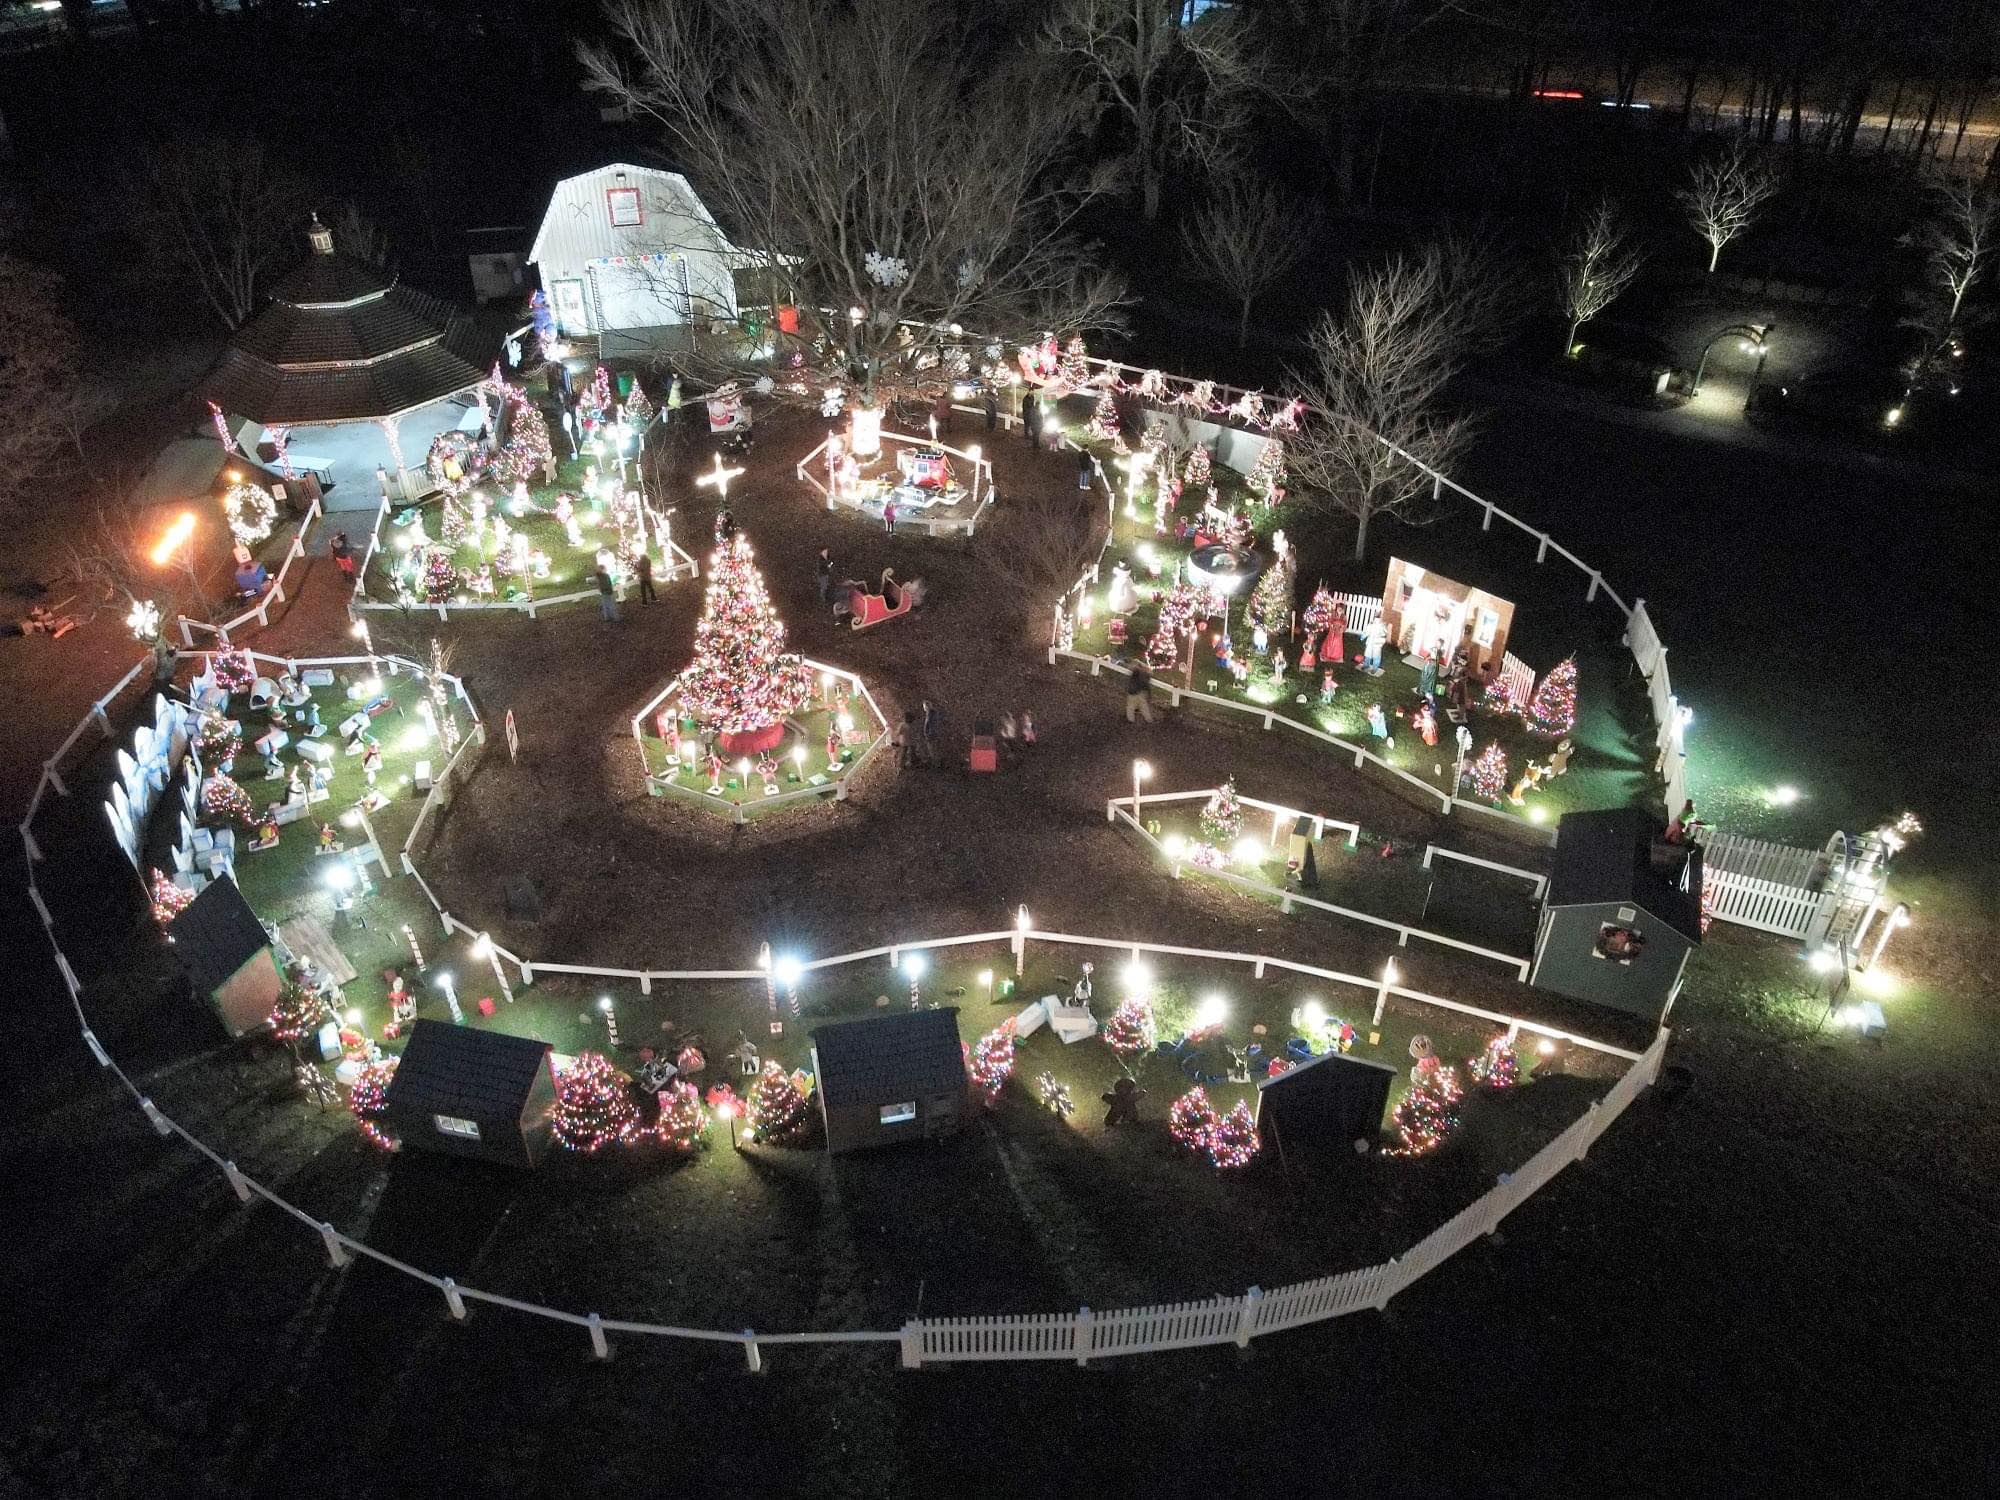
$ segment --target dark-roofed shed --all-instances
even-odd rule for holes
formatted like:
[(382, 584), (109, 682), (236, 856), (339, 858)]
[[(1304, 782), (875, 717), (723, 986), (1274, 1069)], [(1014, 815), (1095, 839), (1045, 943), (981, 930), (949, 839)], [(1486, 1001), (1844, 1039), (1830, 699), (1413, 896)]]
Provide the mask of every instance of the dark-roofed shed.
[(283, 984), (272, 949), (272, 939), (231, 878), (224, 876), (209, 883), (167, 926), (168, 937), (196, 995), (209, 1001), (232, 1038), (266, 1024)]
[(1378, 1062), (1329, 1052), (1257, 1084), (1257, 1123), (1261, 1144), (1276, 1153), (1287, 1170), (1310, 1169), (1316, 1158), (1354, 1156), (1356, 1144), (1375, 1145), (1385, 1115), (1396, 1069)]
[(1626, 1011), (1657, 1023), (1663, 1021), (1679, 991), (1689, 953), (1701, 940), (1702, 853), (1696, 845), (1666, 842), (1663, 821), (1637, 808), (1568, 813), (1560, 821), (1552, 869), (1539, 924), (1530, 982), (1543, 989)]
[(518, 1166), (533, 1166), (548, 1144), (556, 1095), (550, 1045), (533, 1039), (422, 1018), (416, 1022), (386, 1094), (382, 1119), (405, 1145)]
[(837, 1153), (918, 1138), (933, 1138), (958, 1131), (969, 1112), (969, 1084), (955, 1008), (896, 1013), (821, 1027), (812, 1031), (814, 1067), (828, 1150)]

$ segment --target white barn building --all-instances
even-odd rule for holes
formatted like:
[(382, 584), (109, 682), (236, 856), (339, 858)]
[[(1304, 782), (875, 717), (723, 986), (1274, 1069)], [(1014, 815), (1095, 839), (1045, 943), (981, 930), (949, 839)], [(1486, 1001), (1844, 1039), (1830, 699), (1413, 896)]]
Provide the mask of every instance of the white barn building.
[(734, 271), (757, 263), (757, 257), (732, 245), (681, 174), (624, 163), (615, 163), (559, 182), (530, 252), (561, 334), (580, 336), (669, 328), (719, 317), (735, 318), (738, 308)]

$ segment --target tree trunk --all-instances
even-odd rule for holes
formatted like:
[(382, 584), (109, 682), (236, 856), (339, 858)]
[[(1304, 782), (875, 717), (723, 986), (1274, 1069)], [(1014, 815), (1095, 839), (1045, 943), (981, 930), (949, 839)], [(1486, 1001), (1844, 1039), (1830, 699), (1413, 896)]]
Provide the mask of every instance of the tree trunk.
[(1718, 242), (1711, 242), (1711, 256), (1707, 269), (1709, 274), (1714, 274), (1716, 270), (1722, 245)]
[(1240, 300), (1240, 311), (1238, 337), (1238, 349), (1247, 348), (1248, 327), (1253, 299), (1245, 297)]
[(1354, 557), (1356, 561), (1364, 560), (1367, 535), (1373, 505), (1365, 500), (1357, 511), (1357, 533)]
[(1144, 220), (1148, 223), (1156, 222), (1160, 211), (1163, 173), (1160, 166), (1149, 151), (1142, 162), (1142, 210)]
[(1569, 326), (1563, 350), (1565, 357), (1573, 357), (1576, 346), (1576, 337), (1582, 319), (1573, 318)]
[(1904, 91), (1904, 83), (1899, 80), (1896, 86), (1888, 112), (1881, 140), (1878, 146), (1878, 155), (1887, 153), (1889, 148)]

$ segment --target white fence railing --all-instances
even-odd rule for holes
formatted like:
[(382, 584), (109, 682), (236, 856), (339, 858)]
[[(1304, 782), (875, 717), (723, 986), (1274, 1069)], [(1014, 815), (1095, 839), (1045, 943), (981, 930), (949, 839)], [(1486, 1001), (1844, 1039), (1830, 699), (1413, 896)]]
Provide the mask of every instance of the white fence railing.
[(645, 736), (648, 720), (675, 691), (679, 681), (678, 673), (632, 717), (631, 729), (644, 777), (665, 794), (678, 797), (713, 811), (730, 809), (737, 824), (747, 822), (750, 812), (760, 814), (827, 795), (845, 802), (849, 784), (888, 739), (888, 722), (863, 680), (852, 671), (802, 657), (805, 666), (821, 676), (823, 695), (827, 677), (848, 681), (865, 705), (877, 728), (854, 762), (821, 786), (808, 786), (758, 799), (753, 803), (734, 803), (676, 783), (671, 776), (657, 776), (646, 759)]
[(1777, 935), (1802, 939), (1807, 936), (1821, 897), (1800, 887), (1721, 871), (1709, 871), (1704, 864), (1705, 901), (1713, 918)]
[(229, 620), (217, 623), (192, 620), (183, 614), (177, 618), (183, 647), (192, 647), (194, 643), (193, 631), (201, 630), (226, 638), (245, 628), (253, 621), (261, 627), (268, 627), (270, 606), (286, 601), (285, 584), (294, 563), (303, 558), (307, 539), (313, 525), (322, 517), (320, 498), (314, 497), (294, 536), (276, 575), (257, 603)]
[[(935, 447), (950, 456), (964, 460), (972, 468), (972, 485), (965, 503), (969, 510), (963, 515), (932, 517), (926, 511), (898, 509), (895, 524), (900, 529), (921, 530), (931, 536), (973, 536), (984, 513), (993, 503), (992, 464), (979, 447), (955, 448), (931, 439), (918, 438), (885, 430), (880, 433), (881, 441), (915, 447)], [(841, 505), (860, 512), (862, 501), (841, 493), (832, 473), (820, 477), (832, 439), (830, 435), (796, 463), (795, 476), (822, 496), (828, 511)]]
[[(1181, 879), (1185, 869), (1279, 902), (1280, 910), (1289, 913), (1296, 904), (1395, 933), (1398, 948), (1407, 947), (1411, 938), (1473, 954), (1516, 969), (1517, 978), (1525, 983), (1533, 960), (1440, 934), (1414, 925), (1336, 904), (1299, 890), (1278, 886), (1214, 865), (1196, 861), (1186, 848), (1176, 852), (1165, 840), (1152, 834), (1133, 810), (1136, 798), (1109, 799), (1106, 808), (1107, 821), (1128, 826), (1167, 859), (1174, 879)], [(1240, 797), (1246, 803), (1275, 811), (1272, 844), (1278, 843), (1280, 825), (1309, 815)], [(1215, 789), (1147, 796), (1143, 803), (1158, 803), (1210, 797)], [(1359, 832), (1355, 826), (1327, 818), (1327, 822)], [(1219, 851), (1226, 860), (1231, 851)]]

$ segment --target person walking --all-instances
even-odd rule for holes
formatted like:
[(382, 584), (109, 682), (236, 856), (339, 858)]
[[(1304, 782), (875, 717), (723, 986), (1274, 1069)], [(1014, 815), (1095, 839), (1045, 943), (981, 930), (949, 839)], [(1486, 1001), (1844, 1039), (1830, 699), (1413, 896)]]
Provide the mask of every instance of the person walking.
[(925, 765), (933, 767), (941, 764), (942, 758), (939, 743), (943, 720), (942, 711), (928, 699), (922, 701), (921, 733), (922, 743), (922, 758)]
[(607, 622), (618, 622), (620, 617), (613, 579), (604, 565), (600, 563), (595, 572), (595, 579), (600, 599), (600, 607), (601, 619)]
[(815, 578), (818, 597), (821, 605), (826, 606), (830, 602), (833, 583), (834, 566), (829, 549), (822, 547), (818, 552), (815, 564)]
[(1025, 438), (1031, 449), (1039, 448), (1042, 426), (1042, 410), (1038, 393), (1032, 386), (1024, 391), (1021, 406), (1021, 414)]
[(1364, 632), (1364, 670), (1373, 675), (1382, 675), (1381, 656), (1387, 640), (1387, 630), (1379, 615), (1370, 621)]
[(1085, 450), (1079, 449), (1077, 459), (1077, 487), (1079, 491), (1086, 492), (1090, 490), (1093, 471), (1093, 464), (1090, 454)]
[(344, 580), (351, 584), (354, 580), (355, 566), (350, 542), (346, 531), (340, 531), (335, 533), (330, 546), (330, 553)]
[(997, 394), (991, 383), (985, 385), (983, 401), (986, 430), (990, 433), (998, 429), (999, 411)]
[(906, 711), (895, 731), (893, 741), (897, 749), (899, 768), (908, 769), (914, 764), (915, 742), (918, 732), (915, 712)]
[(933, 416), (939, 437), (950, 433), (952, 414), (952, 406), (949, 389), (939, 391), (933, 403)]
[(173, 695), (171, 691), (178, 664), (179, 652), (169, 639), (162, 635), (156, 639), (153, 648), (152, 682), (154, 690), (162, 696), (171, 699)]
[(636, 572), (639, 588), (639, 594), (642, 604), (650, 604), (656, 600), (656, 593), (653, 578), (653, 563), (650, 553), (641, 551), (636, 564)]
[(1143, 661), (1134, 662), (1126, 683), (1125, 718), (1127, 722), (1133, 722), (1136, 714), (1149, 724), (1157, 721), (1150, 699), (1151, 675)]

